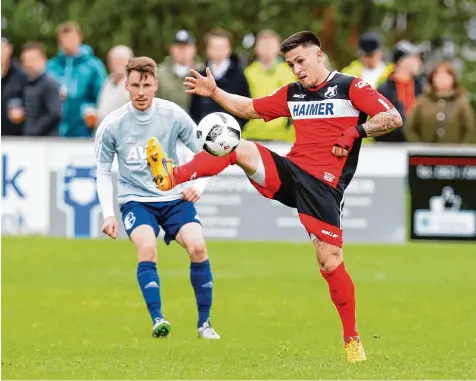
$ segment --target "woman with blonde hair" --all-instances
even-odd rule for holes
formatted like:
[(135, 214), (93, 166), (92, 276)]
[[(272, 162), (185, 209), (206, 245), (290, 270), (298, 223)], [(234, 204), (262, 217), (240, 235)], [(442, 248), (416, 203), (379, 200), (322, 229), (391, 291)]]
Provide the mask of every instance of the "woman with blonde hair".
[(455, 71), (450, 62), (439, 62), (428, 75), (429, 90), (418, 98), (413, 112), (404, 127), (404, 131), (407, 141), (412, 142), (439, 143), (471, 143), (475, 129), (475, 124), (474, 111), (467, 96), (460, 85)]

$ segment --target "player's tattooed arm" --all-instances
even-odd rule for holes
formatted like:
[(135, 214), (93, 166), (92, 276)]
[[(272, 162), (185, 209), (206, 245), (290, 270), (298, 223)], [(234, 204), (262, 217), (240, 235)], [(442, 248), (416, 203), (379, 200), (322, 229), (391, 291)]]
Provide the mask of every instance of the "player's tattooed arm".
[(381, 112), (375, 115), (367, 122), (362, 125), (368, 137), (372, 137), (384, 135), (388, 133), (397, 128), (401, 127), (403, 123), (402, 118), (399, 112), (394, 108), (383, 112)]

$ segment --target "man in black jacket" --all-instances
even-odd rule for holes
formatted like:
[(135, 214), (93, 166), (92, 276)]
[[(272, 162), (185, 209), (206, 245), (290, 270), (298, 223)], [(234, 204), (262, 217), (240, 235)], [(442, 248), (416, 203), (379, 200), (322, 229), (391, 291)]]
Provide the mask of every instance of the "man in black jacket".
[[(393, 71), (385, 82), (380, 85), (378, 91), (390, 101), (401, 114), (404, 124), (406, 119), (411, 113), (417, 97), (422, 94), (424, 87), (423, 78), (420, 74), (422, 63), (420, 56), (420, 49), (415, 45), (407, 41), (400, 41), (396, 46), (393, 53), (393, 61), (395, 64)], [(376, 141), (395, 142), (404, 142), (405, 140), (403, 132), (404, 128), (400, 128), (388, 134), (374, 138)]]
[(1, 46), (1, 68), (2, 72), (1, 87), (2, 91), (1, 100), (1, 132), (2, 136), (6, 135), (15, 136), (21, 136), (23, 133), (23, 123), (25, 118), (23, 92), (26, 81), (26, 76), (16, 62), (11, 58), (13, 50), (12, 46), (6, 38), (2, 37)]
[[(217, 85), (225, 91), (243, 96), (250, 97), (250, 93), (248, 83), (237, 58), (232, 53), (231, 35), (228, 31), (221, 29), (214, 29), (206, 35), (205, 40), (206, 46), (207, 64), (215, 78)], [(225, 112), (225, 110), (210, 98), (193, 95), (190, 107), (190, 115), (195, 122), (199, 123), (201, 119), (210, 113), (217, 112)], [(247, 121), (246, 119), (236, 118), (242, 128)], [(204, 69), (201, 74), (205, 75)]]
[(57, 130), (61, 117), (61, 104), (58, 83), (47, 74), (45, 70), (46, 64), (46, 57), (43, 44), (31, 42), (24, 45), (21, 55), (21, 60), (24, 70), (28, 77), (28, 81), (24, 91), (25, 107), (26, 119), (24, 129), (24, 135), (33, 136), (40, 136), (57, 135)]

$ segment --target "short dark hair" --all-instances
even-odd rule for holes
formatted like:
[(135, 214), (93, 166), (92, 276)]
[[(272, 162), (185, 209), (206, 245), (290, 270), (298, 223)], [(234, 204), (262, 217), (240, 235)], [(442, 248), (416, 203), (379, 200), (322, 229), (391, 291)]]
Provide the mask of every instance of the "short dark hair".
[(220, 28), (215, 28), (206, 34), (204, 39), (205, 45), (208, 45), (209, 41), (211, 37), (219, 37), (226, 38), (229, 42), (231, 46), (232, 44), (232, 34), (228, 31), (226, 29)]
[(284, 40), (281, 44), (281, 53), (285, 54), (290, 51), (300, 46), (306, 47), (315, 45), (316, 46), (321, 47), (321, 42), (318, 36), (314, 32), (308, 31), (302, 31), (295, 33)]
[(41, 55), (46, 57), (46, 55), (45, 48), (43, 44), (38, 42), (26, 42), (22, 47), (22, 52), (28, 51), (30, 50), (34, 50), (38, 51)]
[(157, 78), (157, 64), (152, 58), (143, 56), (141, 57), (131, 58), (126, 66), (127, 78), (132, 71), (136, 71), (140, 73), (141, 77), (151, 75), (155, 78)]

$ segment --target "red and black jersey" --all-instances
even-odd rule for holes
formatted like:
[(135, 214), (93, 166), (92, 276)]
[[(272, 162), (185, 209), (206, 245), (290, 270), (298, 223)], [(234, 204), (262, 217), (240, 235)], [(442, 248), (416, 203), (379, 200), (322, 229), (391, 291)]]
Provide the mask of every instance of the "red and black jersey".
[(291, 83), (282, 87), (269, 96), (252, 100), (254, 109), (266, 122), (279, 117), (292, 117), (296, 133), (296, 141), (287, 157), (305, 171), (335, 188), (345, 189), (355, 173), (361, 142), (361, 138), (355, 141), (348, 156), (339, 158), (332, 154), (332, 149), (335, 143), (345, 129), (365, 122), (369, 117), (394, 107), (387, 99), (361, 79), (343, 74), (337, 71), (332, 71), (324, 82), (315, 88), (305, 89), (299, 82)]

